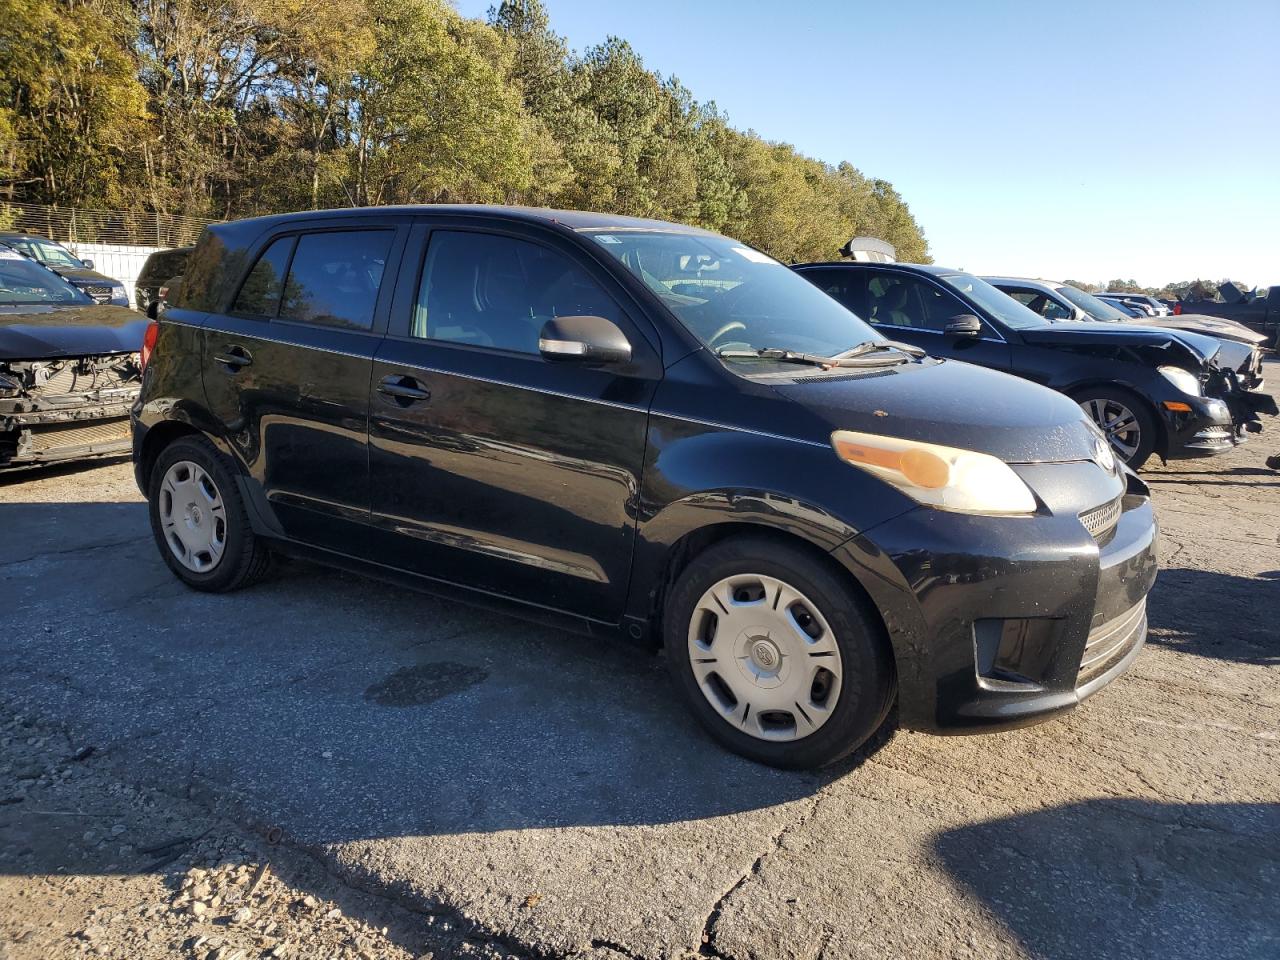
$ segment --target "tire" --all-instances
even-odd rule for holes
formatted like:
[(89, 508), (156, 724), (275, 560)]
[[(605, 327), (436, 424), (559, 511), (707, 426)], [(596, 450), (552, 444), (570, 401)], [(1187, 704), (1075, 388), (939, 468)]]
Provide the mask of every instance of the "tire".
[[(1135, 472), (1142, 467), (1154, 451), (1158, 433), (1156, 418), (1148, 402), (1136, 394), (1122, 388), (1102, 386), (1081, 389), (1073, 394), (1073, 398), (1100, 428), (1104, 429), (1117, 455)], [(1130, 413), (1137, 432), (1136, 443), (1131, 435), (1119, 437), (1106, 428), (1100, 417), (1114, 422), (1121, 407)]]
[[(272, 558), (264, 541), (254, 534), (233, 473), (222, 454), (205, 437), (183, 436), (164, 448), (154, 460), (148, 485), (148, 504), (152, 530), (159, 552), (175, 576), (194, 589), (210, 592), (229, 592), (258, 582), (268, 571)], [(209, 540), (207, 550), (190, 549), (187, 542)], [(187, 560), (179, 557), (179, 550), (185, 548)]]
[(715, 740), (733, 752), (775, 768), (806, 769), (832, 764), (866, 745), (882, 729), (894, 700), (896, 685), (892, 656), (883, 624), (869, 601), (826, 563), (804, 551), (766, 537), (742, 536), (719, 542), (695, 557), (679, 576), (668, 595), (663, 622), (664, 649), (670, 671), (689, 708)]

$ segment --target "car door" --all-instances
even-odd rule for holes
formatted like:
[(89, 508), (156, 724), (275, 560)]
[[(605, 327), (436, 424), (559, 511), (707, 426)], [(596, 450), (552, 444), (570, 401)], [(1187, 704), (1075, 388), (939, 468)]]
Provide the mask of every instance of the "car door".
[[(934, 356), (951, 358), (1005, 371), (1010, 369), (1010, 347), (1001, 335), (981, 313), (931, 278), (904, 271), (865, 269), (866, 298), (863, 316), (881, 333), (888, 338), (918, 345)], [(959, 316), (978, 316), (982, 329), (976, 336), (946, 333), (947, 324)]]
[[(563, 238), (521, 226), (479, 228), (466, 223), (422, 224), (402, 272), (389, 334), (375, 358), (371, 394), (370, 457), (374, 548), (380, 562), (512, 599), (608, 622), (619, 621), (625, 601), (634, 539), (649, 407), (662, 368), (647, 321), (606, 271)], [(601, 315), (618, 324), (632, 344), (632, 361), (601, 367), (544, 359), (539, 352), (539, 328), (553, 316)]]
[(312, 222), (268, 236), (258, 246), (258, 253), (227, 313), (210, 317), (205, 327), (204, 384), (210, 410), (222, 423), (225, 438), (245, 466), (257, 491), (265, 500), (260, 512), (287, 537), (355, 555), (367, 536), (369, 512), (368, 459), (369, 379), (375, 350), (383, 335), (390, 292), (383, 275), (391, 276), (409, 230), (407, 217), (401, 224), (348, 218), (332, 223)]

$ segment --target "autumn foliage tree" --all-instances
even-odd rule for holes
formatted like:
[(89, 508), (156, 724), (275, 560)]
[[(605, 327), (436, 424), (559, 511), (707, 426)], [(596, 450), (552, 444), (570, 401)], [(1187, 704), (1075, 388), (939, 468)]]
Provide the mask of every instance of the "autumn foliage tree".
[(483, 22), (462, 17), (442, 0), (0, 0), (0, 197), (65, 206), (109, 206), (222, 218), (293, 209), (410, 202), (503, 202), (591, 209), (692, 223), (728, 233), (784, 259), (830, 258), (851, 235), (869, 234), (895, 243), (903, 260), (928, 261), (926, 239), (904, 201), (888, 181), (868, 178), (847, 162), (832, 166), (733, 126), (714, 104), (699, 101), (678, 79), (653, 73), (627, 41), (615, 36), (577, 54), (555, 33), (540, 0), (502, 0)]

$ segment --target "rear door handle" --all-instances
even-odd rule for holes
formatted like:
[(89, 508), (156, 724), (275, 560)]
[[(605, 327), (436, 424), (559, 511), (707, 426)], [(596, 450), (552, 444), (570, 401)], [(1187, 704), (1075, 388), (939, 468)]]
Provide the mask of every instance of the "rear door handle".
[(229, 345), (223, 353), (217, 354), (213, 358), (215, 362), (223, 366), (228, 372), (233, 373), (252, 363), (252, 355), (244, 348), (238, 345)]
[(382, 379), (377, 388), (378, 392), (393, 399), (397, 403), (403, 406), (407, 406), (414, 402), (427, 400), (431, 397), (430, 391), (426, 389), (413, 377), (404, 375), (389, 375)]

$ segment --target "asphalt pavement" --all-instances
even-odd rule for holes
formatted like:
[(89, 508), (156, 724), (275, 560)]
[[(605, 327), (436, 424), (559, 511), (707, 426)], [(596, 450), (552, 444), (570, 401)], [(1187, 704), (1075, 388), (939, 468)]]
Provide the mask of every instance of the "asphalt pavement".
[[(798, 958), (878, 957), (1276, 957), (1280, 951), (1280, 475), (1262, 463), (1280, 450), (1280, 422), (1269, 421), (1265, 435), (1224, 457), (1148, 469), (1162, 528), (1162, 571), (1150, 604), (1152, 639), (1129, 673), (1067, 718), (1005, 735), (947, 738), (901, 733), (862, 766), (815, 774), (772, 771), (720, 751), (685, 714), (657, 657), (305, 564), (290, 563), (262, 586), (214, 597), (185, 590), (161, 563), (127, 464), (90, 465), (0, 480), (0, 707), (57, 724), (122, 779), (169, 792), (314, 856), (331, 875), (411, 909), (451, 915), (523, 956)], [(82, 866), (49, 862), (24, 869), (52, 873)]]

